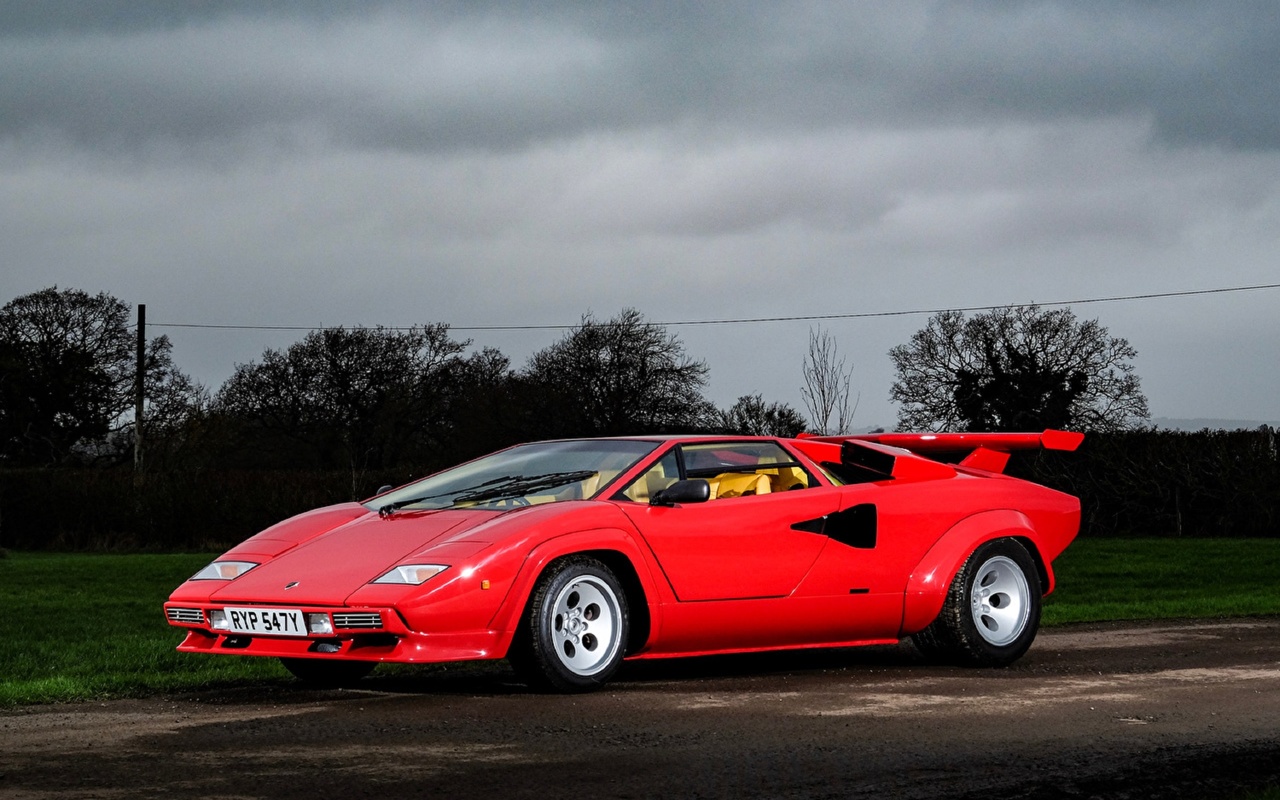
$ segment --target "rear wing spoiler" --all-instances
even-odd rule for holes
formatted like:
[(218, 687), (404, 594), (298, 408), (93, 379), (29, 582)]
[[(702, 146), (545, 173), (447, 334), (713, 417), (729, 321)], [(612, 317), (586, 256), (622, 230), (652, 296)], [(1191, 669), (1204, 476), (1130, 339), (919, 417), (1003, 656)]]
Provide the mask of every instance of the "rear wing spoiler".
[(843, 436), (819, 436), (799, 434), (800, 447), (812, 442), (840, 446), (840, 462), (858, 466), (893, 478), (924, 479), (946, 477), (938, 467), (954, 473), (949, 466), (918, 456), (928, 454), (969, 452), (960, 462), (959, 466), (997, 473), (1003, 473), (1012, 451), (1041, 449), (1074, 452), (1084, 440), (1084, 433), (1047, 429), (1039, 433), (878, 433)]

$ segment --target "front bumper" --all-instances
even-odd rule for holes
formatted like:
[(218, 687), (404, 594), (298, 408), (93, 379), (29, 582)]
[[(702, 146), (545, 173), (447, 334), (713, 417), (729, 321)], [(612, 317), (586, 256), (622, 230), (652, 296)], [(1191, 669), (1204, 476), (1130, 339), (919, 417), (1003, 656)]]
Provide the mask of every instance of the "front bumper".
[(396, 610), (388, 608), (340, 608), (300, 607), (303, 613), (323, 613), (331, 616), (333, 632), (303, 636), (253, 635), (212, 629), (208, 612), (223, 609), (221, 605), (182, 603), (166, 603), (165, 612), (170, 625), (185, 630), (186, 636), (176, 649), (181, 652), (296, 658), (323, 658), (382, 662), (429, 663), (504, 658), (511, 634), (493, 630), (430, 633), (410, 630)]

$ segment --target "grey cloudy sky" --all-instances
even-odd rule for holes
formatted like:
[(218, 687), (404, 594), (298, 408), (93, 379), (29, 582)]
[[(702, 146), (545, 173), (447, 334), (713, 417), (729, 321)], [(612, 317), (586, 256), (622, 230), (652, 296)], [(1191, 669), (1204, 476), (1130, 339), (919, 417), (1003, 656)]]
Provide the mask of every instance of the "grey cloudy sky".
[[(877, 312), (1038, 302), (1280, 283), (1280, 12), (1273, 0), (1010, 2), (324, 2), (121, 0), (6, 0), (0, 7), (0, 301), (56, 284), (147, 304), (150, 322), (231, 325), (557, 325), (634, 307), (656, 322)], [(1074, 306), (1138, 348), (1137, 368), (1155, 416), (1280, 421), (1280, 290)], [(722, 406), (755, 391), (798, 407), (810, 321), (671, 327), (711, 370), (710, 396)], [(892, 424), (890, 347), (906, 341), (928, 318), (921, 315), (825, 321), (854, 370), (858, 427)], [(302, 333), (154, 327), (172, 338), (178, 365), (212, 388), (268, 347), (285, 347)], [(561, 331), (456, 331), (502, 351), (517, 365)]]

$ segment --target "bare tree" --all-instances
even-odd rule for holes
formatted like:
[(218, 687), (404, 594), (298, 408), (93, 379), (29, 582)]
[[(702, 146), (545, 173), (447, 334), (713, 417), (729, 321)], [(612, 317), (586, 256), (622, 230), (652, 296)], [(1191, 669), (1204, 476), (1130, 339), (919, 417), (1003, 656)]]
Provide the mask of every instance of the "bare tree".
[(820, 328), (809, 330), (809, 345), (803, 368), (805, 383), (802, 394), (815, 433), (823, 435), (840, 435), (849, 433), (853, 415), (856, 410), (860, 395), (854, 398), (852, 409), (850, 403), (852, 367), (846, 367), (846, 359), (838, 354), (835, 340), (830, 333)]
[(1134, 427), (1148, 418), (1147, 402), (1130, 361), (1137, 352), (1125, 339), (1112, 337), (1096, 320), (1078, 321), (1069, 309), (1044, 311), (1035, 306), (1001, 308), (969, 318), (958, 310), (938, 313), (908, 342), (889, 351), (898, 375), (889, 396), (900, 403), (899, 428), (935, 430), (1036, 430), (1048, 427), (1067, 427), (1106, 432)]

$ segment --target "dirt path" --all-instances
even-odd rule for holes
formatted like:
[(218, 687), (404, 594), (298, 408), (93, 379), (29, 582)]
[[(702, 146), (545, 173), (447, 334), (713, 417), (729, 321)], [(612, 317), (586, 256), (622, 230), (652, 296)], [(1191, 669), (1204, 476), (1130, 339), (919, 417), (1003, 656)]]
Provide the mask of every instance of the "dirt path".
[(528, 695), (499, 664), (371, 680), (359, 691), (254, 690), (19, 710), (0, 715), (0, 798), (113, 798), (189, 796), (220, 798), (415, 797), (479, 798), (618, 797), (933, 798), (1237, 797), (1243, 789), (1280, 784), (1280, 619), (1230, 621), (1077, 626), (1043, 633), (1028, 656), (1008, 670), (977, 671), (924, 666), (909, 647), (714, 658), (630, 665), (617, 683), (601, 693), (575, 697)]

